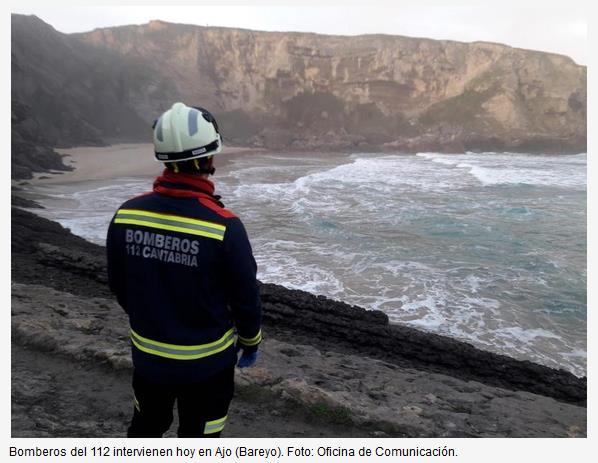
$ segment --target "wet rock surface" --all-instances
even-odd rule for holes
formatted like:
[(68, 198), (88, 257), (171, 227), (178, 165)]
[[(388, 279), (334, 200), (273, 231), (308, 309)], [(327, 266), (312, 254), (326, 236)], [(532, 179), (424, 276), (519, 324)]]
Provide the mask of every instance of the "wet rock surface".
[[(481, 351), (448, 338), (388, 324), (386, 315), (273, 285), (262, 284), (265, 338), (257, 366), (237, 373), (237, 398), (234, 403), (226, 436), (363, 436), (463, 437), (480, 436), (586, 436), (585, 381), (567, 373)], [(53, 436), (90, 437), (120, 437), (125, 433), (131, 407), (130, 378), (131, 365), (127, 318), (106, 287), (104, 249), (72, 235), (57, 224), (18, 209), (13, 209), (12, 285), (12, 437)]]

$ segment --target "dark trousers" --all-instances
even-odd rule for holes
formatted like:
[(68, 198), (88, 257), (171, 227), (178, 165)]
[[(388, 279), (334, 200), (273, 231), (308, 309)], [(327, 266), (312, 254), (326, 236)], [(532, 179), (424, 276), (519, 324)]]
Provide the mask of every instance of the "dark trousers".
[(234, 388), (234, 366), (214, 376), (200, 382), (177, 385), (169, 385), (153, 382), (134, 373), (133, 378), (134, 402), (134, 414), (126, 437), (161, 437), (171, 426), (173, 419), (173, 408), (176, 400), (179, 418), (178, 437), (219, 437), (221, 432), (224, 427), (229, 406), (233, 396)]

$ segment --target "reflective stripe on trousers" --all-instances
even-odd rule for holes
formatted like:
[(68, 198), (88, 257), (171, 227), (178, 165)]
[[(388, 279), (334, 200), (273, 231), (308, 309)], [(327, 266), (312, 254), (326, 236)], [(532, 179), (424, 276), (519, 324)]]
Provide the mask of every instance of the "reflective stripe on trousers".
[(211, 421), (207, 421), (204, 428), (204, 434), (211, 434), (222, 431), (224, 429), (227, 416), (222, 417), (224, 418), (220, 418), (216, 420)]
[(179, 360), (195, 360), (219, 353), (225, 350), (233, 344), (235, 340), (235, 329), (231, 328), (219, 339), (213, 342), (200, 345), (178, 345), (163, 343), (146, 338), (138, 334), (132, 328), (130, 331), (131, 340), (135, 347), (144, 352), (162, 357)]

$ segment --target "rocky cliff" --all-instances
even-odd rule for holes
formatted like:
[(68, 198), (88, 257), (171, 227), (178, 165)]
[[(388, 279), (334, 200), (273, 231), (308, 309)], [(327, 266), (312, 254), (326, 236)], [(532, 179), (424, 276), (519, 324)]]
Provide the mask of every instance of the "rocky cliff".
[(126, 140), (141, 140), (149, 131), (146, 122), (138, 116), (137, 111), (128, 101), (126, 94), (128, 86), (136, 84), (139, 80), (139, 73), (146, 74), (148, 68), (132, 59), (123, 59), (120, 55), (88, 44), (76, 38), (58, 32), (35, 16), (11, 15), (11, 88), (13, 101), (31, 107), (31, 115), (39, 124), (40, 133), (51, 146), (59, 147), (83, 145), (101, 145), (114, 139)]
[(182, 25), (156, 21), (143, 25), (100, 29), (84, 34), (62, 35), (36, 18), (12, 15), (13, 95), (34, 107), (59, 134), (67, 121), (77, 118), (77, 124), (64, 139), (71, 143), (93, 142), (103, 137), (145, 138), (150, 122), (177, 99), (211, 108), (220, 120), (226, 141), (275, 148), (315, 149), (376, 149), (461, 151), (465, 150), (578, 151), (586, 150), (586, 67), (577, 65), (566, 56), (519, 49), (492, 43), (464, 43), (381, 35), (347, 37), (299, 33), (261, 32), (246, 30)]

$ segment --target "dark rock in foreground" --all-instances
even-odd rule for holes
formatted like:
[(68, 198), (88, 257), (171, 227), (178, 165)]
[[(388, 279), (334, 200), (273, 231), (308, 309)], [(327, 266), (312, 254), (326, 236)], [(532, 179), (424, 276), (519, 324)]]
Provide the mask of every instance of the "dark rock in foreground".
[[(371, 311), (300, 291), (292, 290), (276, 285), (262, 283), (261, 292), (264, 309), (264, 324), (271, 336), (286, 342), (311, 345), (331, 351), (375, 358), (394, 365), (442, 374), (512, 390), (526, 391), (550, 397), (560, 401), (578, 405), (586, 405), (587, 380), (561, 370), (556, 370), (527, 361), (522, 361), (480, 350), (466, 343), (442, 336), (399, 325), (390, 325), (385, 314), (378, 311)], [(18, 283), (43, 285), (84, 297), (112, 297), (107, 287), (104, 248), (74, 236), (58, 224), (19, 209), (12, 208), (12, 279)]]
[(11, 179), (27, 179), (32, 178), (34, 172), (47, 172), (53, 170), (64, 171), (73, 170), (64, 164), (62, 156), (54, 151), (46, 137), (40, 124), (31, 113), (31, 108), (19, 101), (13, 99), (11, 109)]
[(291, 290), (272, 284), (262, 284), (261, 289), (265, 320), (268, 325), (280, 330), (287, 329), (292, 337), (318, 338), (318, 344), (325, 343), (327, 348), (347, 350), (405, 367), (421, 369), (508, 389), (526, 391), (554, 398), (558, 400), (579, 405), (586, 405), (587, 380), (562, 370), (557, 370), (528, 361), (517, 360), (510, 357), (481, 350), (469, 344), (444, 336), (422, 331), (402, 325), (389, 324), (388, 319), (384, 313), (365, 309), (296, 290)]
[(89, 242), (72, 234), (58, 224), (17, 208), (12, 208), (11, 225), (12, 239), (11, 243), (12, 275), (13, 281), (29, 284), (40, 284), (82, 296), (112, 297), (111, 293), (108, 289), (104, 248)]
[(11, 197), (11, 206), (14, 207), (33, 209), (43, 209), (45, 208), (34, 201), (12, 194)]

